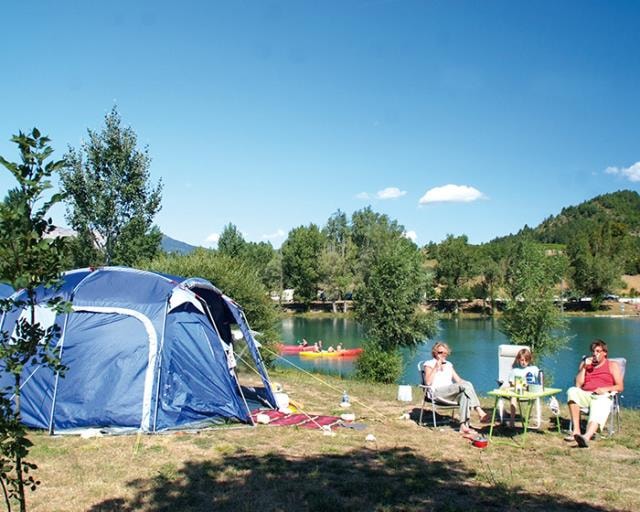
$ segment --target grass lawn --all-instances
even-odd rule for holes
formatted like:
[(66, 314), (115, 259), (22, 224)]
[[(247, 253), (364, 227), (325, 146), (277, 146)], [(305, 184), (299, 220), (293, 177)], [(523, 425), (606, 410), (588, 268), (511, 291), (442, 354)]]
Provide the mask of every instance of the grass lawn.
[[(624, 410), (622, 433), (593, 442), (589, 449), (578, 449), (545, 423), (543, 430), (530, 432), (524, 449), (508, 442), (522, 440), (521, 433), (499, 428), (487, 449), (475, 448), (449, 425), (436, 429), (418, 426), (415, 420), (400, 418), (408, 411), (414, 419), (421, 401), (416, 387), (413, 391), (413, 403), (397, 402), (397, 386), (372, 385), (322, 376), (337, 389), (331, 389), (306, 376), (291, 372), (272, 372), (272, 380), (281, 383), (291, 399), (303, 404), (306, 412), (337, 415), (345, 411), (339, 407), (342, 388), (364, 405), (355, 402), (350, 410), (357, 415), (356, 421), (368, 425), (363, 432), (339, 427), (334, 436), (323, 435), (322, 431), (268, 426), (149, 436), (123, 436), (86, 439), (33, 433), (30, 460), (40, 466), (36, 474), (43, 484), (28, 497), (29, 511), (291, 511), (378, 510), (382, 511), (555, 510), (597, 511), (606, 510), (638, 510), (640, 503), (639, 410)], [(569, 422), (565, 405), (561, 411), (564, 429)], [(375, 435), (375, 441), (365, 441), (367, 434)]]

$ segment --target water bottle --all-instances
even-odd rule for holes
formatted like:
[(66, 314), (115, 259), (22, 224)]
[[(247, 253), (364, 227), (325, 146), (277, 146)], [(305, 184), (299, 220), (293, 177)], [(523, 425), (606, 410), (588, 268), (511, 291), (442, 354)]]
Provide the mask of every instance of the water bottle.
[(349, 404), (349, 397), (346, 391), (347, 390), (343, 391), (342, 400), (342, 404)]
[(544, 374), (542, 370), (540, 370), (539, 373), (538, 378), (541, 389), (542, 390), (544, 390)]

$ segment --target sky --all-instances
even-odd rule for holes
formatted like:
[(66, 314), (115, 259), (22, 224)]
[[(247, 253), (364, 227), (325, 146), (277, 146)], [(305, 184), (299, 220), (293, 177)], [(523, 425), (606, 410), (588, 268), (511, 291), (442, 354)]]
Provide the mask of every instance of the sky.
[[(12, 162), (20, 158), (10, 136), (36, 126), (51, 138), (57, 159), (86, 139), (87, 129), (101, 130), (105, 115), (116, 105), (124, 123), (136, 132), (140, 149), (147, 146), (151, 157), (151, 181), (163, 183), (163, 202), (155, 221), (165, 235), (195, 245), (212, 246), (227, 223), (234, 223), (248, 241), (268, 241), (278, 248), (292, 228), (313, 223), (321, 227), (337, 209), (349, 214), (368, 206), (397, 220), (418, 245), (464, 234), (475, 244), (512, 233), (598, 195), (623, 189), (640, 190), (640, 1), (403, 1), (381, 0), (267, 1), (38, 1), (29, 2), (8, 2), (2, 7), (0, 106), (0, 154)], [(16, 184), (9, 172), (0, 167), (0, 197)], [(53, 211), (54, 221), (65, 227), (64, 209)]]

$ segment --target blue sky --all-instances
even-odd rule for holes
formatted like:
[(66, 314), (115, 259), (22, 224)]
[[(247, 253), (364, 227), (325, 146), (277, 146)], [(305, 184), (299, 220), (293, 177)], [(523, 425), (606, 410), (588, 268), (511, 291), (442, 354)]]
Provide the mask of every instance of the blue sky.
[[(610, 191), (640, 188), (640, 2), (566, 1), (366, 1), (132, 1), (12, 2), (3, 7), (3, 30), (0, 34), (3, 76), (0, 86), (0, 153), (11, 161), (18, 158), (10, 135), (35, 126), (50, 136), (59, 158), (69, 145), (78, 148), (88, 128), (101, 129), (104, 116), (116, 103), (125, 124), (131, 126), (152, 155), (151, 178), (164, 180), (163, 207), (156, 222), (166, 235), (192, 244), (209, 245), (230, 221), (251, 241), (270, 241), (278, 248), (291, 228), (313, 222), (321, 226), (338, 208), (348, 214), (367, 206), (398, 220), (419, 245), (443, 239), (447, 234), (466, 234), (474, 244), (537, 224), (562, 208)], [(0, 195), (14, 184), (8, 172), (0, 168)], [(55, 220), (64, 225), (61, 210)]]

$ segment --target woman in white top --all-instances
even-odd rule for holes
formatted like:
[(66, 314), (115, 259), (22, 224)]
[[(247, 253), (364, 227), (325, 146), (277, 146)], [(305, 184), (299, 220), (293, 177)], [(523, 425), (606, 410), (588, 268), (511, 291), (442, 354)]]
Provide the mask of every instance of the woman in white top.
[(473, 386), (470, 382), (464, 380), (457, 374), (452, 364), (446, 360), (450, 352), (448, 345), (442, 342), (436, 342), (432, 349), (433, 359), (424, 362), (425, 383), (433, 388), (434, 399), (439, 398), (455, 401), (459, 403), (460, 430), (463, 434), (474, 433), (469, 425), (471, 409), (475, 409), (482, 423), (490, 421), (489, 415), (480, 407), (480, 402)]

